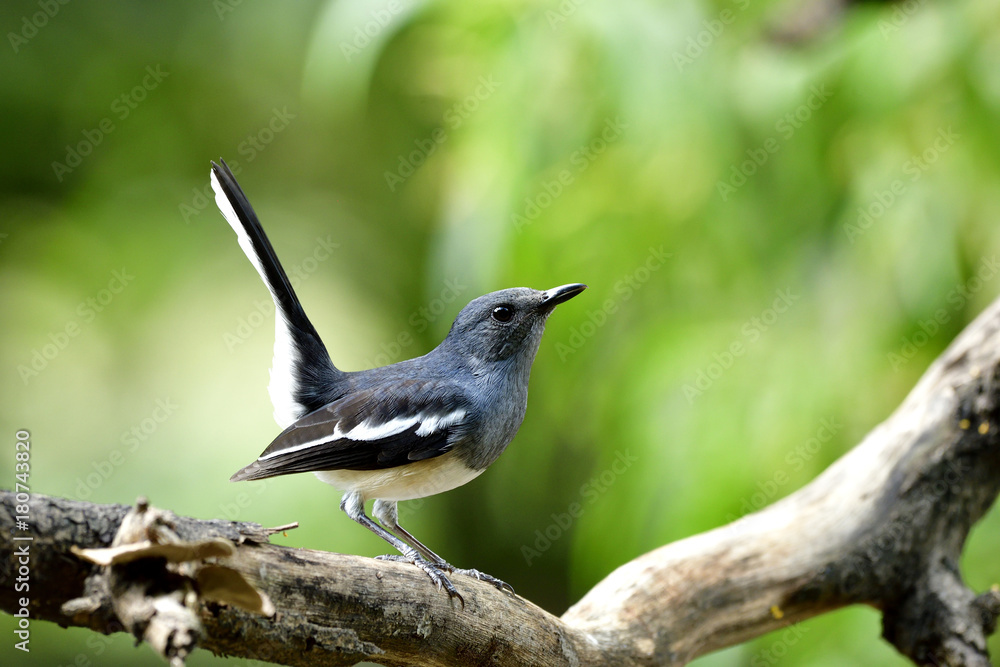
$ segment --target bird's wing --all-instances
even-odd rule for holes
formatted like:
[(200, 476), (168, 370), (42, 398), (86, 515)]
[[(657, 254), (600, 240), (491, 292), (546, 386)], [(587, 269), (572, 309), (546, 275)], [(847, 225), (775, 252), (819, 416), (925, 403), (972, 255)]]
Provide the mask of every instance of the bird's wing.
[(444, 454), (468, 431), (472, 408), (462, 392), (452, 383), (437, 381), (400, 380), (350, 394), (301, 418), (283, 431), (254, 462), (233, 475), (232, 481), (259, 479), (292, 473), (328, 470), (374, 470), (394, 467)]

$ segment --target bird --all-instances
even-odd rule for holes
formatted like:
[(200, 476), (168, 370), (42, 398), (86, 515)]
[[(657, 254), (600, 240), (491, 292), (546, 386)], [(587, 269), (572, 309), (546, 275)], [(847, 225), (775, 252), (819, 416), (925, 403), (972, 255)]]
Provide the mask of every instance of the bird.
[[(574, 282), (543, 291), (517, 286), (476, 297), (460, 310), (444, 340), (426, 355), (361, 371), (338, 370), (303, 308), (257, 216), (227, 163), (221, 159), (211, 167), (210, 176), (217, 206), (238, 237), (239, 244), (267, 287), (275, 304), (275, 347), (268, 389), (281, 432), (254, 461), (231, 476), (231, 481), (257, 480), (307, 471), (344, 493), (339, 507), (348, 517), (382, 538), (399, 552), (379, 559), (411, 563), (423, 570), (438, 589), (444, 588), (450, 597), (465, 601), (448, 575), (456, 573), (471, 576), (514, 594), (510, 584), (478, 570), (455, 568), (399, 525), (397, 503), (441, 493), (471, 482), (495, 462), (515, 436), (525, 416), (530, 372), (548, 317), (558, 305), (580, 294), (588, 286)], [(365, 502), (373, 499), (372, 514), (378, 523), (365, 513)]]

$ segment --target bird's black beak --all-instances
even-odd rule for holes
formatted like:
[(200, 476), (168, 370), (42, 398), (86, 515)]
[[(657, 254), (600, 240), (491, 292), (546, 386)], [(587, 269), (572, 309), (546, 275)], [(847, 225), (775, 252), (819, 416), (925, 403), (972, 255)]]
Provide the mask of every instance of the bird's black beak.
[(545, 291), (540, 305), (544, 308), (551, 308), (572, 298), (584, 291), (588, 285), (577, 283), (559, 286)]

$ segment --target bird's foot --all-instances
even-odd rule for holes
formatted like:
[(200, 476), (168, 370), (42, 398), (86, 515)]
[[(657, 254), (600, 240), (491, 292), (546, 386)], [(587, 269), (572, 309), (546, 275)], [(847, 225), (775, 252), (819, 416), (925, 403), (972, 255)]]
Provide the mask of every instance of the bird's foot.
[[(435, 564), (428, 561), (416, 554), (412, 556), (390, 554), (386, 555), (376, 556), (377, 560), (408, 563), (416, 565), (426, 573), (438, 589), (445, 589), (449, 596), (453, 598), (458, 598), (464, 608), (464, 599), (450, 580), (442, 570), (447, 568), (442, 568)], [(448, 571), (455, 571), (453, 567)]]
[(451, 573), (456, 573), (469, 576), (493, 585), (499, 590), (506, 590), (515, 595), (513, 587), (507, 583), (499, 579), (475, 569), (467, 569), (457, 568), (447, 563), (441, 563), (438, 567)]

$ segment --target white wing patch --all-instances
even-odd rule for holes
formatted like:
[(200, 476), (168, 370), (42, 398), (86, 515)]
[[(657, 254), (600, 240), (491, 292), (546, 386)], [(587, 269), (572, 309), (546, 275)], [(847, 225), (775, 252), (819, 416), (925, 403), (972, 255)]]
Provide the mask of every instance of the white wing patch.
[(419, 414), (411, 417), (398, 417), (390, 421), (379, 424), (373, 424), (366, 420), (361, 422), (348, 432), (342, 432), (338, 423), (331, 438), (338, 439), (344, 438), (355, 441), (370, 441), (388, 437), (402, 432), (420, 422), (423, 416)]
[(455, 424), (465, 417), (466, 413), (465, 409), (460, 409), (446, 415), (433, 415), (421, 418), (421, 426), (416, 430), (416, 435), (421, 437), (426, 436)]
[(274, 457), (321, 445), (335, 440), (346, 439), (358, 442), (379, 440), (402, 432), (419, 423), (420, 425), (416, 431), (416, 436), (425, 437), (461, 421), (466, 415), (466, 409), (460, 409), (444, 415), (437, 414), (429, 415), (420, 414), (409, 417), (401, 417), (379, 424), (372, 424), (367, 420), (360, 423), (346, 433), (341, 430), (338, 423), (331, 435), (260, 456), (257, 461), (264, 461)]
[(237, 235), (239, 244), (245, 254), (261, 277), (275, 304), (275, 345), (268, 390), (274, 409), (273, 418), (282, 428), (286, 428), (305, 414), (305, 408), (295, 400), (296, 380), (292, 373), (293, 365), (298, 359), (298, 353), (293, 343), (289, 325), (266, 275), (261, 258), (257, 255), (250, 237), (247, 233), (232, 203), (221, 186), (213, 168), (211, 172), (211, 182), (215, 195), (216, 204), (229, 224)]

